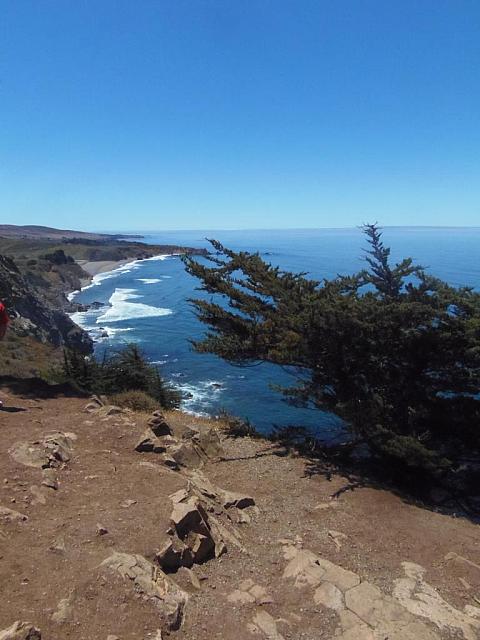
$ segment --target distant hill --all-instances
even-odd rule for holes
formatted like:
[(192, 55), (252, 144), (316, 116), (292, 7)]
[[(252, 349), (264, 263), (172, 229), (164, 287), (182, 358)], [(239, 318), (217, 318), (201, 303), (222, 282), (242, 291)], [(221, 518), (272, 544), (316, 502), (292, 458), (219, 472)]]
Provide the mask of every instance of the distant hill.
[(143, 236), (133, 236), (102, 234), (79, 231), (57, 229), (44, 226), (34, 225), (10, 225), (0, 224), (0, 237), (19, 239), (35, 239), (52, 240), (71, 239), (75, 238), (87, 240), (105, 240), (126, 237), (135, 237), (139, 238)]

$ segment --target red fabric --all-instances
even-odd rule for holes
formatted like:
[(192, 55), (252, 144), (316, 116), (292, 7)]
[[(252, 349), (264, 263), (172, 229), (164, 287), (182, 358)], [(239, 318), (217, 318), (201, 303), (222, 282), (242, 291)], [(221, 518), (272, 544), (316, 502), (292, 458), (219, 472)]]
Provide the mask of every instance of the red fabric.
[(9, 321), (9, 317), (7, 313), (6, 309), (3, 303), (0, 302), (0, 325), (7, 325)]

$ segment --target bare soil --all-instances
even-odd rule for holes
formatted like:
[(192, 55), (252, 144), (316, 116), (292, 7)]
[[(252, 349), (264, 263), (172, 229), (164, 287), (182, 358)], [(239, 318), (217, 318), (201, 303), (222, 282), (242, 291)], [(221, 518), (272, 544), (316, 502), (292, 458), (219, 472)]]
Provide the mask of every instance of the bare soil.
[[(127, 586), (121, 578), (106, 575), (97, 568), (113, 551), (139, 554), (152, 561), (166, 540), (172, 506), (169, 495), (186, 486), (186, 476), (161, 464), (158, 454), (136, 452), (134, 448), (147, 423), (148, 415), (127, 413), (103, 418), (83, 412), (85, 398), (33, 399), (12, 394), (8, 389), (0, 389), (7, 410), (0, 411), (0, 505), (28, 516), (27, 521), (0, 520), (0, 631), (18, 620), (28, 620), (41, 629), (43, 639), (106, 640), (109, 634), (124, 640), (154, 639), (160, 626), (157, 609)], [(338, 624), (337, 612), (318, 604), (282, 576), (286, 565), (281, 546), (289, 541), (359, 575), (389, 595), (396, 579), (403, 577), (402, 561), (415, 562), (426, 569), (425, 579), (452, 607), (479, 606), (480, 591), (480, 539), (478, 525), (467, 520), (435, 512), (377, 486), (351, 486), (343, 476), (308, 475), (306, 460), (283, 452), (277, 445), (262, 440), (222, 438), (225, 455), (219, 460), (208, 462), (203, 471), (216, 486), (253, 496), (259, 511), (251, 510), (250, 522), (238, 524), (245, 552), (229, 546), (226, 555), (193, 567), (200, 589), (182, 569), (172, 577), (190, 594), (183, 626), (171, 635), (181, 640), (255, 640), (251, 622), (260, 607), (277, 621), (283, 638), (309, 640), (334, 637)], [(42, 486), (42, 470), (17, 463), (7, 451), (18, 441), (33, 441), (55, 430), (75, 434), (72, 458), (58, 470), (58, 490)], [(261, 602), (241, 604), (228, 598), (247, 579), (264, 588), (268, 596)], [(175, 411), (166, 416), (176, 434), (192, 424), (200, 424), (206, 421)], [(461, 631), (431, 626), (439, 638), (463, 638)], [(72, 603), (63, 621), (54, 620), (61, 601), (70, 599)], [(474, 564), (444, 559), (451, 551)]]

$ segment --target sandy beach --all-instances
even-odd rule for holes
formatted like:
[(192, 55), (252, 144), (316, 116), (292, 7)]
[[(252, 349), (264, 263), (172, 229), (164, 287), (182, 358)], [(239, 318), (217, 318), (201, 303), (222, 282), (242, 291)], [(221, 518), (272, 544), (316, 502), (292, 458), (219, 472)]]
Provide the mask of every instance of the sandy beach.
[(79, 266), (92, 277), (101, 273), (108, 272), (116, 269), (134, 260), (134, 258), (117, 261), (92, 261), (78, 260), (76, 261)]

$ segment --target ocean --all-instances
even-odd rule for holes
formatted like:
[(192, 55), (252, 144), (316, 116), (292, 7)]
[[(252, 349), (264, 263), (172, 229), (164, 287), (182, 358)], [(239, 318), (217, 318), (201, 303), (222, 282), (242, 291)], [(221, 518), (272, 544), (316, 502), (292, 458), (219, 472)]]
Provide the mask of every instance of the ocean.
[[(138, 343), (150, 361), (156, 364), (164, 377), (184, 393), (183, 409), (196, 414), (216, 415), (222, 410), (251, 421), (259, 431), (268, 432), (274, 427), (295, 426), (307, 427), (323, 438), (332, 440), (340, 431), (340, 423), (334, 416), (314, 410), (294, 408), (285, 403), (270, 385), (291, 385), (294, 380), (291, 374), (275, 366), (264, 364), (251, 367), (234, 367), (214, 356), (194, 353), (189, 340), (200, 338), (205, 329), (196, 318), (187, 299), (198, 296), (198, 282), (186, 273), (179, 256), (162, 256), (154, 259), (133, 262), (114, 271), (96, 276), (91, 284), (75, 295), (75, 300), (84, 303), (99, 302), (99, 307), (86, 312), (74, 314), (74, 320), (89, 331), (96, 340), (96, 350), (116, 349), (129, 342)], [(189, 231), (145, 233), (144, 242), (155, 244), (173, 244), (207, 248), (206, 238), (215, 238), (233, 250), (258, 251), (265, 260), (286, 270), (306, 273), (314, 279), (331, 278), (338, 274), (347, 274), (363, 269), (365, 242), (359, 229), (304, 229), (298, 230), (212, 231)], [(393, 260), (411, 257), (435, 275), (456, 286), (466, 285), (480, 289), (480, 228), (399, 228), (384, 229), (384, 242), (391, 247)]]

